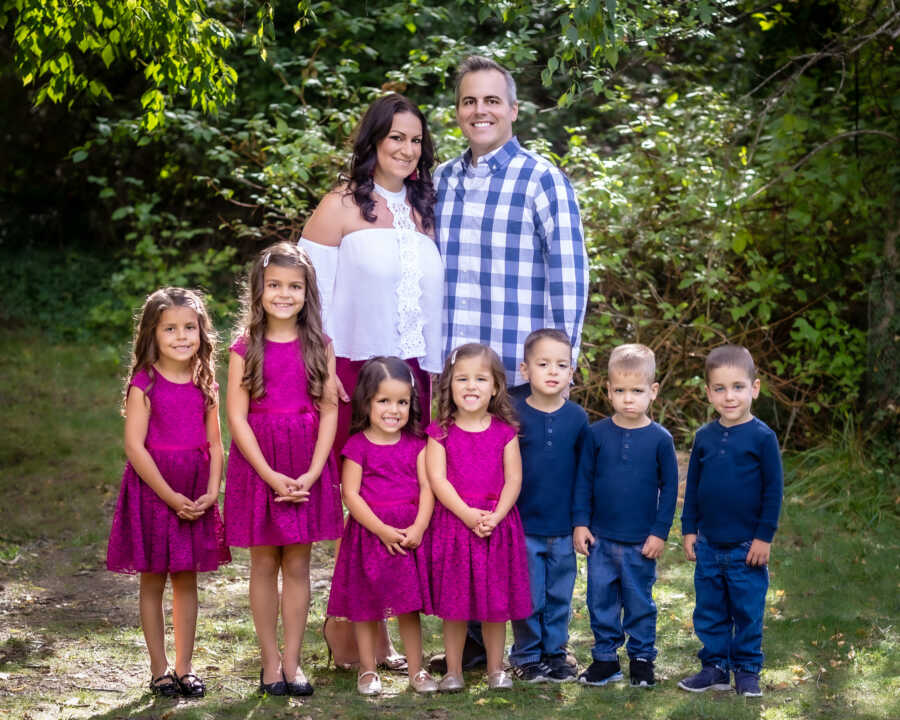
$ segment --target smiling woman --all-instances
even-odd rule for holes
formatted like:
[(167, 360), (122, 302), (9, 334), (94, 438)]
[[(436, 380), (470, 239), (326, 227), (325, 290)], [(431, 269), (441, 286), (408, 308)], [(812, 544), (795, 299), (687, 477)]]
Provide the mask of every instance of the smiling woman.
[(393, 93), (374, 101), (357, 127), (349, 172), (340, 185), (323, 198), (305, 226), (301, 243), (315, 263), (321, 291), (325, 331), (333, 338), (338, 376), (345, 391), (342, 397), (335, 448), (338, 454), (346, 441), (350, 420), (349, 400), (362, 362), (376, 355), (397, 356), (406, 360), (415, 370), (424, 419), (430, 417), (430, 373), (441, 369), (441, 326), (443, 266), (434, 238), (434, 191), (430, 175), (435, 153), (424, 115), (409, 99)]
[[(431, 373), (441, 370), (443, 281), (443, 265), (434, 238), (434, 213), (435, 195), (431, 175), (435, 153), (424, 115), (408, 98), (390, 93), (371, 104), (356, 130), (349, 174), (341, 178), (341, 184), (323, 198), (305, 226), (300, 244), (314, 261), (321, 291), (324, 329), (333, 339), (341, 399), (334, 450), (339, 455), (348, 437), (351, 415), (349, 401), (364, 361), (377, 355), (404, 358), (413, 370), (423, 419), (428, 423), (431, 405)], [(330, 623), (325, 625), (326, 640), (338, 666), (355, 663), (358, 658), (350, 623)], [(396, 669), (405, 666), (402, 656), (396, 656), (383, 623), (378, 630), (378, 661)]]

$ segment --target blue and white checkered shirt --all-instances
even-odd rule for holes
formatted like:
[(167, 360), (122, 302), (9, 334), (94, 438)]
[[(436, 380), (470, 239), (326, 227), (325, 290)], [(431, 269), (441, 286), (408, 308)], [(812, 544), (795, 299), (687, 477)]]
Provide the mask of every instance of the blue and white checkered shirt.
[(477, 166), (470, 165), (471, 150), (437, 168), (433, 178), (437, 193), (436, 220), (438, 245), (445, 264), (445, 297), (444, 320), (445, 353), (466, 342), (481, 342), (493, 348), (503, 361), (510, 386), (526, 382), (518, 372), (526, 337), (531, 331), (545, 327), (564, 329), (571, 337), (574, 359), (578, 356), (588, 288), (588, 266), (578, 205), (572, 187), (563, 173), (547, 159), (521, 148), (515, 136), (498, 149), (480, 158)]

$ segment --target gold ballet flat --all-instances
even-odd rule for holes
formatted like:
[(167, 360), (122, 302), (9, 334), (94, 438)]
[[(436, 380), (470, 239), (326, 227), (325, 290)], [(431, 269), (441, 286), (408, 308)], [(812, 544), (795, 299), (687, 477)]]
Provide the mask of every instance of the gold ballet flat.
[(513, 687), (513, 682), (509, 674), (502, 670), (488, 674), (488, 688), (493, 690), (512, 689)]
[(465, 685), (462, 676), (457, 676), (448, 673), (444, 675), (438, 684), (438, 691), (447, 693), (458, 692), (464, 689)]
[(432, 677), (426, 670), (422, 669), (413, 676), (409, 681), (409, 685), (416, 693), (425, 694), (430, 694), (438, 691), (438, 685)]

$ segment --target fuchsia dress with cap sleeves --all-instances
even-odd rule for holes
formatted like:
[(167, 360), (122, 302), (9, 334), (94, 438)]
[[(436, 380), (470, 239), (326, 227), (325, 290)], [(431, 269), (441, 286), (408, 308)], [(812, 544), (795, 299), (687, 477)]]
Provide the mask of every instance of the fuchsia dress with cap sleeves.
[[(413, 612), (431, 613), (431, 601), (428, 585), (428, 557), (429, 535), (427, 529), (419, 548), (406, 551), (406, 555), (391, 555), (379, 539), (351, 516), (345, 528), (333, 575), (327, 615), (357, 621), (372, 621)], [(380, 445), (373, 443), (361, 432), (350, 437), (344, 447), (342, 455), (362, 466), (360, 494), (381, 522), (399, 529), (413, 525), (418, 512), (419, 490), (417, 459), (426, 442), (407, 433), (401, 433), (399, 441), (393, 445)]]
[[(500, 622), (527, 618), (532, 609), (524, 531), (517, 509), (514, 505), (488, 538), (479, 537), (437, 500), (431, 527), (431, 566), (430, 579), (434, 614), (446, 620), (467, 620)], [(427, 428), (427, 434), (445, 447), (447, 479), (465, 503), (471, 507), (492, 511), (496, 506), (505, 483), (503, 460), (504, 448), (516, 434), (515, 428), (492, 416), (491, 423), (485, 431), (468, 432), (453, 424), (445, 432), (436, 421)]]
[[(217, 504), (212, 505), (200, 518), (193, 521), (182, 520), (140, 477), (129, 462), (126, 466), (108, 543), (107, 566), (109, 570), (126, 573), (165, 573), (189, 571), (211, 571), (232, 559), (224, 542), (224, 531)], [(131, 384), (144, 392), (150, 403), (150, 414), (145, 445), (164, 479), (174, 491), (194, 500), (206, 493), (210, 474), (210, 457), (205, 425), (206, 409), (203, 394), (194, 383), (171, 383), (155, 370), (152, 377), (145, 369), (135, 374)]]
[[(232, 440), (227, 469), (224, 507), (226, 535), (228, 545), (244, 547), (264, 545), (282, 546), (334, 539), (340, 536), (343, 527), (338, 474), (335, 458), (330, 454), (320, 477), (310, 489), (309, 502), (275, 502), (277, 494), (256, 472)], [(263, 384), (266, 392), (261, 398), (251, 399), (247, 419), (265, 459), (274, 470), (295, 479), (309, 469), (319, 429), (319, 411), (308, 393), (306, 372), (299, 340), (284, 343), (266, 340), (263, 355)], [(244, 358), (247, 342), (241, 337), (230, 349)]]

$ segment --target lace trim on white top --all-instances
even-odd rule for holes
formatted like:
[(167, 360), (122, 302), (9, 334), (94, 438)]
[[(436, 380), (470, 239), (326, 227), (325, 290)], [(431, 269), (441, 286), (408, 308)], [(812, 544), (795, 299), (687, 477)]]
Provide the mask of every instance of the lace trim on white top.
[(407, 191), (405, 186), (399, 192), (393, 192), (375, 183), (374, 190), (384, 198), (393, 217), (393, 226), (397, 233), (397, 240), (400, 269), (400, 279), (396, 287), (397, 301), (397, 329), (399, 337), (399, 358), (425, 357), (426, 345), (423, 331), (425, 323), (420, 301), (421, 293), (422, 269), (419, 262), (417, 242), (415, 235), (417, 231), (413, 220), (410, 206), (406, 203)]

